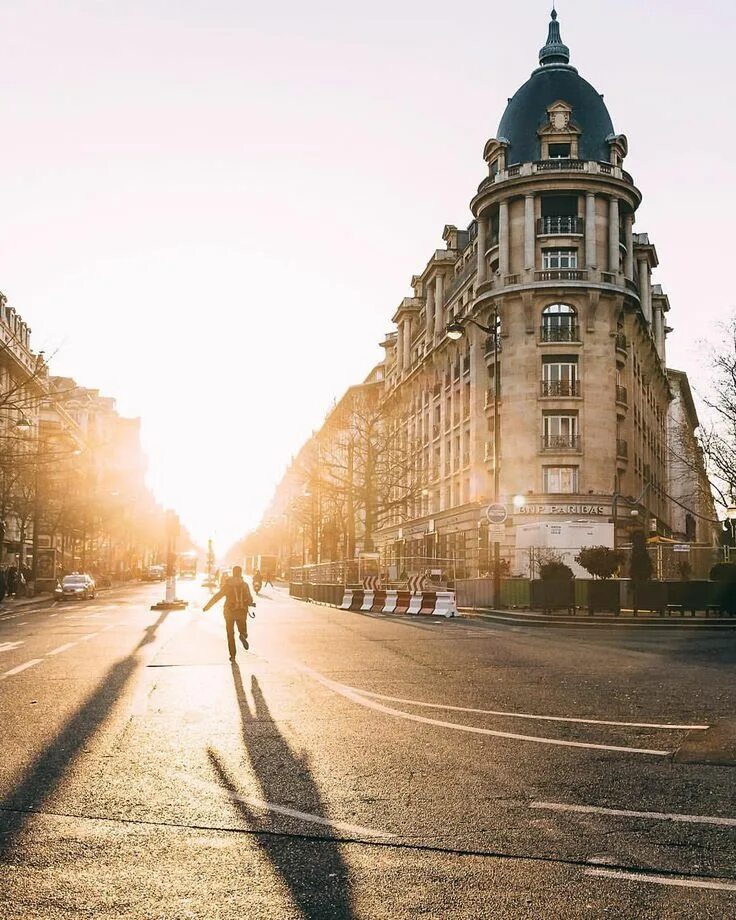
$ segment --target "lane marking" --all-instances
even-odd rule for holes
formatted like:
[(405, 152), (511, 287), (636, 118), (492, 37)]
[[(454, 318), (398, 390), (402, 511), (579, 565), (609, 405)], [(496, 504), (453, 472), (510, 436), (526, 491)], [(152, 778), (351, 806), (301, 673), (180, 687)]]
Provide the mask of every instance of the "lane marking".
[(9, 651), (13, 650), (19, 647), (24, 644), (24, 640), (20, 640), (20, 641), (0, 643), (0, 652)]
[(59, 654), (75, 646), (78, 642), (74, 641), (62, 645), (53, 650), (46, 653), (48, 657), (49, 656)]
[(420, 706), (426, 708), (526, 719), (570, 723), (625, 727), (648, 728), (666, 730), (702, 730), (709, 729), (709, 725), (694, 725), (659, 723), (631, 722), (554, 716), (505, 711), (488, 710), (433, 703), (390, 696), (372, 692), (353, 687), (348, 688), (362, 696), (410, 705)]
[(361, 696), (351, 688), (334, 681), (308, 667), (297, 662), (293, 662), (293, 666), (306, 673), (332, 691), (362, 706), (384, 714), (395, 716), (406, 720), (468, 733), (503, 738), (553, 746), (568, 747), (592, 750), (601, 750), (655, 756), (671, 756), (673, 752), (659, 749), (647, 749), (632, 747), (581, 742), (536, 736), (530, 736), (437, 720), (385, 706), (373, 700)]
[(615, 809), (593, 806), (535, 801), (531, 803), (529, 807), (537, 809), (588, 814), (597, 814), (621, 817), (641, 818), (664, 821), (732, 827), (736, 827), (736, 818), (675, 813), (668, 813)]
[(0, 675), (4, 678), (18, 674), (34, 666), (43, 660), (37, 658), (26, 662), (16, 667), (9, 670), (2, 675)]
[(300, 811), (253, 797), (243, 796), (229, 791), (217, 782), (204, 780), (176, 770), (175, 775), (190, 784), (204, 790), (218, 793), (234, 803), (239, 803), (276, 813), (303, 821), (316, 824), (351, 834), (376, 838), (394, 838), (394, 834), (387, 832), (334, 820), (310, 813)]
[(736, 882), (721, 881), (713, 879), (701, 879), (650, 875), (633, 871), (615, 870), (600, 868), (590, 868), (584, 870), (584, 875), (657, 884), (661, 885), (728, 891), (736, 891)]
[(78, 641), (83, 641), (88, 640), (100, 634), (98, 633), (100, 632), (93, 632), (95, 633), (88, 634), (81, 637)]
[(59, 615), (58, 613), (51, 613), (50, 615), (49, 613), (49, 618), (51, 618), (55, 617)]

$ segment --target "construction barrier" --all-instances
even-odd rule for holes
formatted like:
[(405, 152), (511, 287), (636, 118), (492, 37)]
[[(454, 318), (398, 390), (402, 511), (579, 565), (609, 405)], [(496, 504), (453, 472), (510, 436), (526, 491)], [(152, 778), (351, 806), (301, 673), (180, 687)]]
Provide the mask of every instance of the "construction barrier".
[(378, 613), (386, 612), (385, 611), (387, 592), (386, 590), (377, 590), (374, 594), (371, 608), (371, 612)]
[(455, 593), (451, 591), (424, 592), (413, 594), (408, 591), (395, 590), (375, 591), (368, 591), (346, 588), (339, 608), (343, 610), (403, 615), (438, 615), (448, 618), (457, 615)]
[(398, 591), (394, 590), (387, 590), (384, 605), (382, 612), (384, 613), (391, 614), (396, 612), (396, 608), (398, 601)]

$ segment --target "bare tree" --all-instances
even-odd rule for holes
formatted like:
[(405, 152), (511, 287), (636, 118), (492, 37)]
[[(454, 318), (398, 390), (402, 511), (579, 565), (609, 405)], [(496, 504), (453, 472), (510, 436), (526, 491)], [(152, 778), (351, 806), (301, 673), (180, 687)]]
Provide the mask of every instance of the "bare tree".
[(701, 445), (709, 473), (711, 485), (718, 504), (725, 507), (736, 503), (736, 315), (723, 328), (723, 341), (712, 353), (714, 375), (711, 393), (704, 401), (713, 414), (713, 420), (707, 428), (701, 429)]

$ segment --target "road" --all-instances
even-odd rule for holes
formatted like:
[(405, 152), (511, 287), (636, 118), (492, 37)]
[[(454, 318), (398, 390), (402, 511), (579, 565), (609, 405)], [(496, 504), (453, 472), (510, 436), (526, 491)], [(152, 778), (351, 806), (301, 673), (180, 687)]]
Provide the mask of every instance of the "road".
[[(149, 609), (162, 586), (137, 586), (74, 605), (0, 615), (0, 919), (119, 918), (326, 920), (330, 918), (627, 918), (723, 918), (736, 916), (736, 766), (699, 762), (700, 738), (729, 760), (721, 725), (734, 724), (736, 639), (731, 632), (530, 629), (471, 621), (373, 617), (295, 601), (281, 588), (265, 590), (250, 625), (251, 650), (229, 664), (219, 608), (203, 614), (204, 589), (190, 583), (180, 591), (190, 599), (188, 611), (157, 614)], [(672, 755), (688, 748), (695, 752), (687, 763)]]

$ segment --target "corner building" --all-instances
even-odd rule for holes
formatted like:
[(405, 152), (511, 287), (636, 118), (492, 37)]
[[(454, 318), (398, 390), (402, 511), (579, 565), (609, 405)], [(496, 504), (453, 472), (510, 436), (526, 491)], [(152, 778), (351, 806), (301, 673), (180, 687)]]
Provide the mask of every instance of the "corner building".
[[(415, 467), (410, 473), (425, 485), (403, 515), (395, 514), (377, 534), (377, 542), (395, 562), (406, 556), (452, 557), (483, 569), (487, 564), (486, 507), (495, 498), (507, 505), (510, 516), (501, 541), (504, 555), (511, 557), (519, 526), (531, 522), (613, 522), (617, 545), (626, 541), (634, 522), (652, 534), (671, 535), (673, 517), (667, 482), (667, 414), (672, 394), (666, 368), (667, 297), (651, 278), (659, 258), (647, 234), (634, 229), (642, 195), (623, 166), (629, 147), (625, 136), (616, 132), (602, 96), (573, 67), (554, 11), (536, 70), (510, 100), (494, 137), (484, 147), (487, 174), (470, 203), (473, 219), (466, 230), (444, 227), (445, 249), (434, 252), (422, 271), (412, 278), (413, 296), (404, 298), (392, 318), (398, 329), (384, 339), (386, 396), (405, 407), (407, 437), (414, 448)], [(466, 332), (458, 342), (447, 339), (446, 324), (459, 319)], [(498, 330), (497, 338), (482, 331), (471, 320)], [(498, 464), (498, 496), (494, 495), (494, 471)]]

